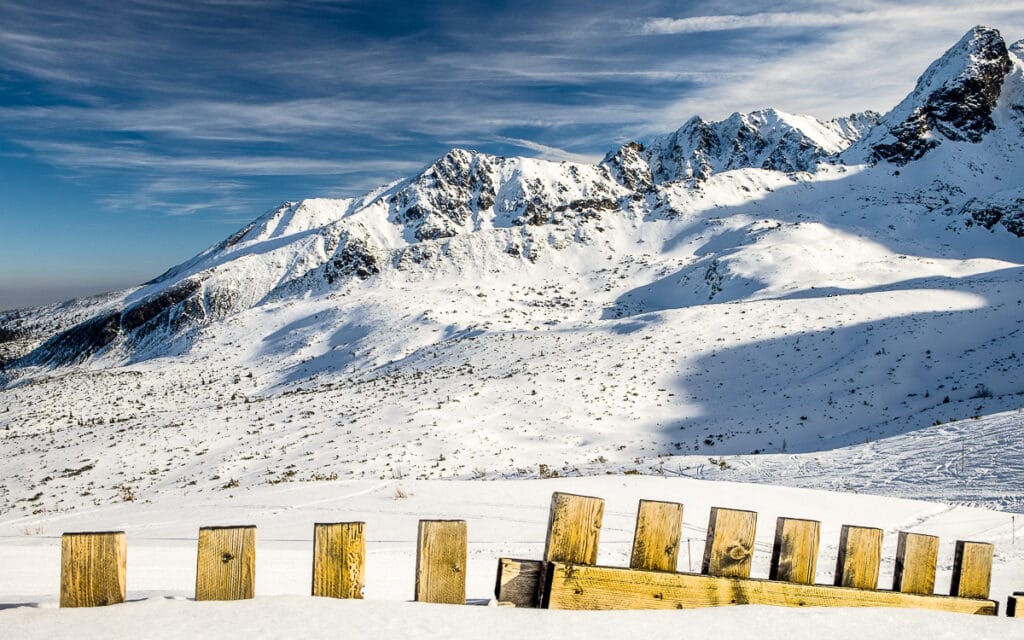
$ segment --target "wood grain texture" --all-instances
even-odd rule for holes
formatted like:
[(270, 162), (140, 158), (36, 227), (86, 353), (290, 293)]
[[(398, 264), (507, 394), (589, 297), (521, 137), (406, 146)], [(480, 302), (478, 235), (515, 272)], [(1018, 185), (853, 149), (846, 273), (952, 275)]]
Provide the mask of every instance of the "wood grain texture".
[(366, 551), (364, 522), (347, 522), (345, 523), (318, 523), (314, 524), (312, 595), (316, 596), (349, 599), (362, 599), (365, 580), (365, 565)]
[(543, 559), (546, 562), (557, 561), (584, 564), (594, 564), (597, 560), (598, 546), (604, 511), (604, 499), (557, 492), (552, 495)]
[(550, 563), (546, 574), (542, 606), (551, 609), (678, 609), (749, 604), (801, 607), (808, 606), (887, 607), (916, 608), (976, 614), (996, 615), (997, 603), (987, 600), (956, 598), (951, 596), (906, 594), (888, 591), (865, 590), (822, 585), (806, 585), (765, 580), (719, 577), (685, 573), (673, 573), (557, 563)]
[(415, 598), (416, 602), (424, 602), (454, 604), (466, 604), (466, 572), (468, 539), (466, 520), (422, 520), (419, 522), (416, 567)]
[(812, 520), (778, 517), (769, 571), (769, 579), (804, 584), (813, 584), (815, 580), (816, 568), (820, 537), (820, 522)]
[(678, 503), (646, 500), (640, 500), (639, 504), (630, 563), (630, 568), (667, 571), (676, 571), (682, 531), (683, 505)]
[(757, 512), (713, 507), (711, 511), (702, 565), (702, 573), (714, 576), (746, 578), (750, 573), (756, 528)]
[(238, 526), (236, 527), (203, 527), (199, 531), (195, 596), (196, 601), (215, 600), (232, 600), (254, 598), (256, 526)]
[(835, 585), (863, 589), (877, 589), (881, 557), (883, 533), (881, 529), (848, 525), (842, 525), (835, 576)]
[(964, 541), (956, 541), (950, 595), (971, 598), (987, 598), (989, 593), (994, 546), (988, 543)]
[(60, 607), (89, 607), (123, 603), (126, 595), (126, 537), (123, 531), (111, 532), (95, 532), (65, 533), (62, 537)]
[(1024, 592), (1016, 592), (1008, 597), (1006, 613), (1008, 617), (1024, 619)]
[(495, 589), (495, 596), (497, 601), (502, 604), (506, 604), (519, 608), (535, 608), (539, 606), (541, 589), (543, 585), (544, 571), (544, 563), (540, 561), (500, 558), (498, 562), (498, 568)]
[(930, 594), (934, 592), (939, 543), (938, 537), (929, 535), (899, 532), (894, 572), (893, 590), (905, 593)]

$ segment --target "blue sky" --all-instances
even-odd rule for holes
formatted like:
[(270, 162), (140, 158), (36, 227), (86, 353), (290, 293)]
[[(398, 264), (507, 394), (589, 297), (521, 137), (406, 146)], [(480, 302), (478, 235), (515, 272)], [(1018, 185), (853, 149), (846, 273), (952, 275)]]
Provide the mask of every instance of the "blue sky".
[(671, 131), (695, 113), (714, 118), (767, 106), (826, 118), (868, 108), (885, 111), (906, 94), (925, 67), (976, 23), (998, 27), (1009, 42), (1024, 37), (1024, 0), (996, 2), (785, 2), (772, 4), (744, 2), (407, 2), (226, 0), (186, 3), (173, 0), (61, 1), (0, 0), (0, 309), (40, 303), (141, 283), (210, 245), (282, 201), (314, 196), (356, 196), (384, 182), (411, 174), (454, 145), (500, 154), (594, 161), (621, 142)]

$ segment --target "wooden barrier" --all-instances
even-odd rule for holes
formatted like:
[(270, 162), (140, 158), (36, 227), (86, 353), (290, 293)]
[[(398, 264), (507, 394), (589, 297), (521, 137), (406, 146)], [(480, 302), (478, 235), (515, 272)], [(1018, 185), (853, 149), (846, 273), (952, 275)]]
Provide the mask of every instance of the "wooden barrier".
[(894, 574), (893, 590), (904, 593), (929, 594), (934, 593), (936, 568), (939, 546), (939, 539), (934, 536), (903, 532), (899, 532)]
[(883, 533), (881, 529), (848, 525), (842, 525), (835, 575), (835, 586), (852, 587), (862, 589), (875, 589), (878, 585)]
[(62, 534), (60, 607), (89, 607), (123, 603), (126, 596), (126, 537), (123, 531), (110, 532), (83, 532)]
[(630, 568), (669, 571), (676, 571), (682, 531), (683, 504), (645, 500), (640, 500), (639, 504), (630, 564)]
[(318, 523), (314, 525), (312, 585), (312, 595), (317, 596), (348, 599), (362, 599), (365, 579), (365, 559), (366, 555), (365, 534), (365, 522), (348, 522), (346, 523)]
[(421, 520), (419, 524), (416, 563), (415, 600), (419, 602), (454, 604), (464, 604), (466, 600), (466, 570), (468, 547), (466, 520)]
[[(998, 613), (998, 604), (987, 599), (992, 552), (991, 545), (958, 541), (951, 596), (933, 595), (938, 545), (935, 537), (900, 532), (893, 591), (878, 589), (883, 531), (875, 528), (847, 525), (842, 526), (834, 585), (814, 584), (821, 525), (813, 520), (778, 518), (768, 580), (750, 578), (757, 513), (716, 507), (711, 511), (701, 574), (673, 572), (683, 507), (675, 503), (640, 501), (630, 569), (595, 566), (597, 538), (593, 515), (604, 511), (600, 499), (554, 494), (544, 560), (499, 559), (495, 595), (501, 605), (571, 609), (624, 609), (681, 608), (749, 604), (789, 606), (872, 606), (907, 607), (991, 615)], [(576, 560), (558, 559), (551, 549), (569, 549)], [(576, 533), (565, 530), (574, 522), (581, 530)]]
[(971, 598), (987, 598), (989, 593), (992, 561), (994, 552), (994, 548), (992, 544), (978, 542), (957, 541), (955, 551), (950, 595)]
[[(999, 604), (989, 599), (994, 546), (988, 543), (957, 540), (949, 595), (934, 595), (939, 540), (933, 536), (899, 531), (892, 591), (877, 588), (881, 560), (882, 530), (843, 524), (840, 537), (834, 585), (814, 584), (821, 525), (818, 521), (789, 518), (777, 519), (768, 580), (750, 577), (757, 516), (755, 512), (715, 507), (711, 510), (701, 573), (676, 572), (682, 530), (683, 504), (648, 500), (639, 501), (630, 568), (596, 566), (605, 501), (600, 498), (554, 493), (551, 504), (542, 560), (500, 559), (494, 594), (502, 605), (559, 609), (671, 609), (749, 604), (786, 606), (905, 607), (989, 615), (997, 615)], [(62, 538), (61, 607), (100, 606), (125, 601), (126, 541), (124, 532), (66, 533)], [(254, 597), (256, 526), (200, 528), (197, 549), (196, 600), (233, 600)], [(415, 599), (420, 602), (462, 604), (466, 603), (467, 527), (465, 520), (420, 520), (417, 539)], [(366, 555), (365, 522), (315, 524), (312, 595), (339, 598), (362, 598)], [(1007, 616), (1024, 618), (1024, 592), (1016, 592), (1007, 599)]]
[(232, 526), (228, 527), (204, 527), (199, 530), (195, 595), (196, 601), (215, 600), (232, 600), (254, 598), (256, 526)]
[(813, 584), (815, 580), (817, 558), (820, 538), (820, 522), (811, 520), (778, 517), (769, 571), (769, 579), (802, 584)]

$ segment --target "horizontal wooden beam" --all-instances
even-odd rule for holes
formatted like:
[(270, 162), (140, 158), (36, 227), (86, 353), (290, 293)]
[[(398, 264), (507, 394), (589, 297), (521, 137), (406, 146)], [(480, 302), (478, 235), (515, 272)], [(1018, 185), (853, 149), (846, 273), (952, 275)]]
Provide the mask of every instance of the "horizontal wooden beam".
[(541, 607), (555, 609), (677, 609), (748, 604), (787, 606), (901, 607), (990, 615), (996, 615), (999, 607), (995, 601), (936, 595), (924, 595), (821, 585), (807, 585), (756, 579), (720, 577), (695, 574), (662, 572), (557, 563), (548, 564)]

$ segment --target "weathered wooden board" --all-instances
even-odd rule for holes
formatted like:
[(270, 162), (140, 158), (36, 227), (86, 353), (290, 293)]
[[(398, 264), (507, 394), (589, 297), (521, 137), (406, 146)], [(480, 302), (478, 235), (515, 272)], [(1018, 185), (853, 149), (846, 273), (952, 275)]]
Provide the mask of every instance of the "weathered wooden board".
[(835, 576), (835, 585), (863, 589), (877, 589), (881, 557), (883, 533), (881, 529), (848, 525), (842, 525)]
[(498, 565), (495, 593), (496, 600), (500, 603), (511, 605), (518, 608), (535, 608), (539, 606), (541, 590), (544, 576), (544, 563), (536, 560), (527, 560), (504, 558), (499, 558)]
[(964, 541), (956, 541), (950, 595), (971, 598), (987, 598), (989, 593), (994, 546), (988, 543)]
[(604, 511), (604, 500), (599, 498), (556, 492), (552, 496), (543, 558), (545, 562), (557, 561), (584, 564), (593, 564), (597, 561), (598, 546)]
[(676, 571), (682, 532), (683, 505), (678, 503), (646, 500), (640, 500), (630, 563), (630, 568), (669, 571)]
[(466, 571), (468, 548), (467, 523), (463, 520), (421, 520), (419, 524), (417, 548), (415, 593), (415, 601), (422, 602), (453, 604), (466, 604)]
[(542, 603), (542, 607), (554, 609), (675, 609), (751, 604), (795, 606), (892, 607), (916, 608), (978, 614), (997, 615), (997, 603), (989, 600), (969, 599), (938, 595), (923, 595), (819, 585), (807, 585), (766, 580), (720, 577), (696, 574), (650, 571), (557, 563), (550, 563), (547, 568)]
[(365, 580), (365, 559), (366, 555), (365, 534), (365, 522), (347, 522), (345, 523), (318, 523), (314, 524), (312, 595), (317, 596), (347, 599), (362, 599)]
[(936, 568), (939, 546), (939, 538), (929, 535), (899, 532), (894, 572), (893, 590), (905, 593), (928, 594), (934, 593)]
[(88, 607), (124, 603), (126, 594), (126, 537), (123, 531), (111, 532), (84, 532), (63, 534), (62, 541), (60, 607)]
[(711, 511), (705, 548), (702, 565), (702, 573), (713, 576), (749, 578), (752, 560), (757, 516), (757, 512), (713, 507)]
[(254, 597), (256, 526), (232, 526), (230, 527), (203, 527), (199, 531), (195, 596), (196, 601), (215, 600), (230, 600), (249, 599)]
[(769, 579), (804, 584), (814, 584), (816, 568), (820, 537), (820, 522), (812, 520), (778, 517), (769, 572)]

